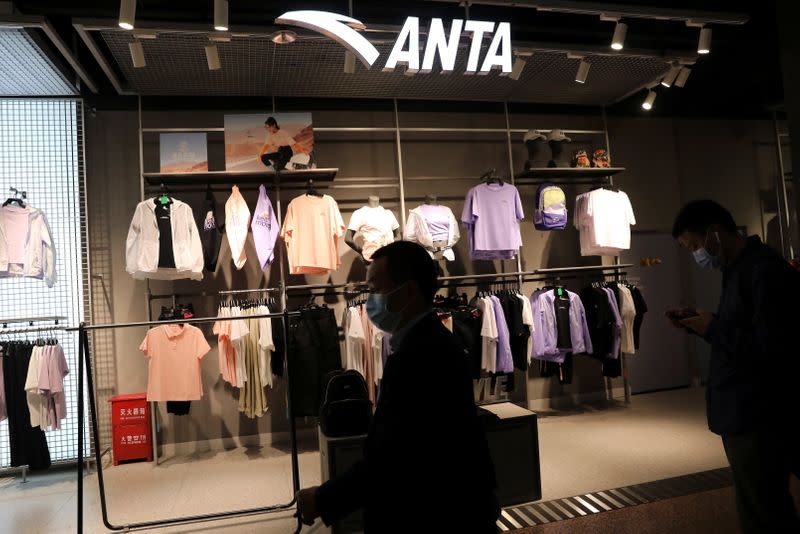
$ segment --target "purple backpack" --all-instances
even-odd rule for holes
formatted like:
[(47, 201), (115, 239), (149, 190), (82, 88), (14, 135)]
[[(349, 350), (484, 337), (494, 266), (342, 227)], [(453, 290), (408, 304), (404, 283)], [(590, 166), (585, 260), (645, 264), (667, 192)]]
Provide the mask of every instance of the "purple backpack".
[(534, 216), (534, 225), (537, 230), (562, 230), (566, 228), (568, 216), (567, 218), (566, 198), (562, 189), (551, 183), (543, 183), (538, 187), (536, 195), (536, 204)]

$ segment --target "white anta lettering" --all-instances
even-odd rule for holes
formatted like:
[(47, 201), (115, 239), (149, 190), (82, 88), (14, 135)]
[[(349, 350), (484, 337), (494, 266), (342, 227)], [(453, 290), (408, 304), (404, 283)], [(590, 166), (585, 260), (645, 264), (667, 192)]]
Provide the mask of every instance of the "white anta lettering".
[[(399, 65), (406, 65), (408, 72), (414, 73), (419, 70), (419, 19), (416, 17), (408, 17), (395, 43), (387, 61), (383, 69), (384, 72), (392, 72)], [(404, 48), (408, 42), (408, 49)]]
[[(408, 17), (401, 29), (386, 62), (382, 68), (383, 72), (392, 72), (400, 66), (405, 66), (408, 73), (429, 73), (433, 71), (437, 54), (441, 65), (442, 73), (454, 72), (462, 33), (469, 33), (471, 37), (465, 74), (488, 74), (493, 70), (499, 70), (499, 75), (509, 75), (512, 70), (512, 51), (510, 23), (454, 19), (450, 26), (449, 35), (445, 31), (445, 24), (441, 18), (432, 18), (428, 29), (423, 59), (420, 63), (420, 22), (418, 17)], [(287, 12), (275, 19), (275, 24), (292, 25), (318, 32), (336, 41), (358, 57), (367, 68), (371, 67), (381, 54), (369, 41), (356, 30), (363, 30), (367, 27), (360, 21), (347, 16), (324, 11), (303, 10)], [(486, 55), (481, 63), (481, 49), (486, 36), (492, 36)]]
[(467, 20), (465, 26), (465, 31), (472, 33), (472, 40), (467, 63), (466, 74), (475, 74), (478, 68), (479, 57), (484, 34), (491, 33), (494, 29), (494, 22)]
[(508, 75), (512, 69), (512, 56), (510, 32), (510, 23), (504, 22), (500, 22), (488, 50), (482, 66), (478, 74), (484, 75), (489, 73), (494, 68), (500, 68), (500, 75)]
[(436, 54), (438, 53), (442, 68), (442, 72), (449, 73), (454, 70), (463, 24), (463, 20), (457, 19), (453, 20), (450, 30), (449, 39), (445, 38), (444, 26), (441, 18), (433, 18), (431, 22), (428, 33), (421, 72), (427, 73), (432, 71)]

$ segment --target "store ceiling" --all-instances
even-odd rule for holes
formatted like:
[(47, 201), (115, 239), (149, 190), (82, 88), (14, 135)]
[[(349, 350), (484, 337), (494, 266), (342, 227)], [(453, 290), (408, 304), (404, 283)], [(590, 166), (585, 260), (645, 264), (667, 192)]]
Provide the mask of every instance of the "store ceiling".
[[(370, 97), (527, 102), (546, 104), (607, 104), (629, 94), (633, 95), (608, 108), (609, 113), (642, 115), (643, 86), (664, 72), (666, 58), (691, 56), (696, 51), (698, 31), (678, 21), (630, 19), (625, 54), (637, 48), (651, 57), (588, 57), (594, 63), (585, 86), (572, 81), (578, 61), (552, 51), (586, 49), (608, 53), (613, 24), (594, 15), (542, 11), (530, 8), (535, 4), (586, 5), (599, 9), (619, 4), (566, 0), (480, 0), (468, 3), (469, 19), (511, 22), (514, 48), (526, 42), (544, 46), (528, 63), (519, 82), (493, 75), (482, 77), (431, 74), (409, 77), (379, 72), (389, 44), (378, 46), (383, 56), (369, 73), (359, 64), (354, 75), (343, 73), (344, 50), (330, 41), (300, 42), (273, 51), (265, 35), (274, 29), (274, 18), (289, 9), (319, 9), (346, 14), (350, 10), (370, 28), (401, 25), (408, 15), (417, 15), (424, 26), (431, 17), (464, 18), (466, 8), (451, 1), (409, 0), (307, 0), (278, 3), (259, 0), (238, 0), (229, 2), (231, 28), (255, 28), (248, 41), (219, 44), (223, 70), (208, 72), (203, 51), (213, 15), (213, 0), (137, 0), (136, 26), (177, 30), (193, 29), (194, 33), (162, 32), (156, 40), (143, 42), (149, 66), (133, 70), (126, 44), (130, 36), (119, 33), (116, 22), (121, 1), (64, 2), (60, 0), (14, 0), (15, 11), (26, 16), (40, 16), (49, 20), (100, 88), (97, 95), (86, 82), (81, 84), (83, 94), (96, 106), (119, 108), (135, 107), (136, 101), (119, 94), (197, 96), (201, 102), (208, 95), (243, 96)], [(684, 12), (735, 12), (750, 20), (743, 25), (713, 25), (712, 54), (699, 58), (685, 89), (658, 89), (658, 100), (650, 116), (764, 116), (765, 109), (784, 98), (774, 3), (745, 0), (671, 0), (669, 9)], [(80, 20), (99, 23), (87, 33), (97, 47), (93, 51), (80, 37)], [(629, 6), (663, 9), (663, 0), (620, 0)], [(119, 82), (117, 88), (106, 74), (111, 73)], [(384, 33), (381, 37), (390, 43), (395, 36)], [(50, 45), (50, 57), (60, 56)], [(68, 80), (74, 76), (68, 66)]]
[[(515, 80), (493, 73), (483, 76), (465, 76), (467, 50), (459, 54), (454, 73), (445, 75), (438, 72), (409, 76), (399, 71), (385, 74), (377, 64), (370, 71), (358, 63), (354, 74), (344, 73), (345, 49), (327, 38), (303, 37), (290, 44), (276, 45), (266, 36), (241, 37), (217, 45), (222, 66), (219, 71), (208, 70), (204, 47), (209, 44), (207, 34), (159, 32), (157, 39), (142, 39), (147, 65), (141, 69), (133, 67), (128, 45), (134, 39), (130, 32), (106, 30), (99, 33), (132, 91), (144, 95), (263, 96), (375, 98), (405, 98), (439, 100), (500, 101), (594, 105), (610, 104), (663, 74), (670, 67), (664, 58), (599, 55), (585, 56), (592, 65), (585, 85), (574, 82), (579, 59), (569, 59), (564, 52), (537, 52), (528, 59), (520, 80)], [(384, 42), (376, 44), (383, 58), (388, 57), (392, 44)]]
[(0, 88), (0, 96), (63, 96), (76, 94), (75, 88), (68, 82), (62, 73), (28, 33), (20, 29), (0, 29)]

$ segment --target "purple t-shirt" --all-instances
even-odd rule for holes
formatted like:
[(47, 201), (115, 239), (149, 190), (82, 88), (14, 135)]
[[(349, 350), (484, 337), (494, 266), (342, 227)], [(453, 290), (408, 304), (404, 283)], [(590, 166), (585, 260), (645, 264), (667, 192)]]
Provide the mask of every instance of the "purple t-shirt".
[(510, 335), (506, 320), (503, 312), (501, 303), (498, 297), (492, 295), (490, 298), (492, 302), (498, 331), (497, 352), (497, 364), (496, 369), (498, 373), (510, 373), (514, 371), (514, 366), (510, 346)]
[(518, 251), (522, 244), (519, 222), (524, 218), (524, 214), (518, 190), (512, 184), (488, 184), (484, 183), (471, 188), (467, 194), (461, 220), (470, 229), (471, 247), (475, 257), (480, 258), (482, 251), (503, 251), (503, 255)]
[(448, 212), (448, 208), (440, 205), (423, 204), (420, 207), (433, 241), (448, 241), (450, 228), (450, 218)]
[(257, 254), (260, 264), (262, 270), (265, 270), (274, 259), (274, 248), (279, 232), (279, 227), (272, 204), (267, 195), (264, 185), (259, 186), (259, 195), (255, 211), (252, 217), (251, 227)]

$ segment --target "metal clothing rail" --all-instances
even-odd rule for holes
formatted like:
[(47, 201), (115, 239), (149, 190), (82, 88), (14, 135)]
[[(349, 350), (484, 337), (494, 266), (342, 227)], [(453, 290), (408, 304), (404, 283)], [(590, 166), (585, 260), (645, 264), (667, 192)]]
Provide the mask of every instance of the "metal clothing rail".
[(494, 273), (438, 277), (438, 280), (442, 282), (473, 279), (481, 279), (504, 278), (524, 276), (531, 276), (547, 274), (595, 271), (619, 270), (635, 266), (632, 264), (615, 264), (613, 265), (583, 266), (556, 268), (547, 268), (530, 271), (521, 271), (505, 273)]
[(346, 282), (348, 283), (328, 284), (317, 284), (295, 285), (289, 285), (285, 287), (286, 291), (293, 291), (317, 289), (331, 289), (352, 287), (354, 288), (361, 288), (367, 286), (366, 282)]
[[(84, 453), (83, 446), (84, 424), (84, 373), (87, 385), (91, 422), (91, 426), (97, 472), (103, 524), (111, 531), (128, 531), (162, 526), (223, 519), (233, 517), (277, 512), (292, 509), (296, 503), (296, 495), (300, 488), (298, 450), (294, 410), (291, 391), (289, 347), (288, 342), (285, 349), (286, 365), (284, 371), (284, 379), (286, 383), (286, 395), (290, 432), (293, 498), (287, 503), (264, 507), (155, 520), (121, 525), (111, 523), (108, 516), (108, 509), (101, 457), (93, 373), (88, 337), (89, 331), (156, 326), (171, 324), (194, 324), (237, 320), (241, 317), (224, 317), (216, 316), (198, 318), (87, 325), (83, 322), (77, 327), (63, 328), (68, 331), (75, 331), (79, 332), (78, 379), (78, 463), (77, 532), (83, 532), (83, 496)], [(248, 319), (281, 318), (284, 338), (288, 340), (288, 317), (300, 316), (300, 311), (291, 312), (285, 311), (281, 313), (258, 314), (247, 316)], [(302, 525), (298, 515), (297, 533)]]
[[(539, 282), (550, 281), (556, 279), (559, 281), (564, 280), (568, 280), (585, 279), (586, 275), (576, 275), (560, 276), (540, 275), (535, 277), (523, 277), (521, 282)], [(480, 282), (471, 282), (455, 281), (443, 284), (439, 286), (439, 289), (443, 289), (463, 287), (477, 287), (483, 284)], [(608, 273), (596, 274), (593, 276), (623, 276), (627, 275), (627, 271), (616, 271), (618, 272)], [(504, 280), (496, 284), (518, 283), (518, 280)], [(493, 286), (493, 282), (486, 282), (488, 284)]]
[(244, 294), (251, 293), (261, 293), (278, 292), (282, 291), (283, 287), (277, 287), (275, 288), (257, 288), (251, 289), (229, 290), (222, 290), (218, 291), (218, 295)]
[(11, 319), (0, 319), (0, 323), (2, 323), (4, 329), (8, 324), (23, 323), (29, 323), (32, 327), (32, 323), (37, 322), (55, 321), (55, 325), (60, 321), (68, 319), (64, 316), (40, 316), (38, 317), (10, 318)]
[(5, 329), (0, 330), (0, 336), (4, 335), (13, 334), (31, 333), (51, 331), (66, 331), (68, 327), (62, 326), (39, 326), (37, 327), (28, 327), (16, 329)]

